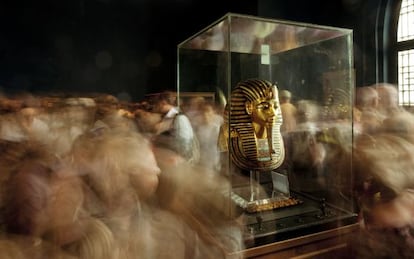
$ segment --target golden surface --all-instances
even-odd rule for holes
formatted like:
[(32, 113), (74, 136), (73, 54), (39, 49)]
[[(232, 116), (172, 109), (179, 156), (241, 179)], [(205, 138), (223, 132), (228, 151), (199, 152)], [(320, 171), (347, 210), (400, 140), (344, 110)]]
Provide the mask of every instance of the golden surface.
[(219, 142), (220, 151), (230, 151), (231, 158), (235, 165), (244, 170), (269, 171), (275, 169), (281, 165), (285, 156), (283, 141), (280, 131), (282, 120), (278, 97), (278, 90), (276, 86), (266, 80), (256, 79), (249, 79), (238, 83), (234, 90), (232, 91), (230, 103), (227, 105), (225, 113), (225, 123), (222, 127)]

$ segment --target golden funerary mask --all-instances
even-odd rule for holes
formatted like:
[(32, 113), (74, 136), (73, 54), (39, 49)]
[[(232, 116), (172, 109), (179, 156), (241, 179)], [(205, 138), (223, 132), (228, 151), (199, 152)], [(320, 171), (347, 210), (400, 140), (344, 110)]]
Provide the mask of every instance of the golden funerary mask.
[(278, 91), (276, 86), (266, 80), (254, 79), (250, 79), (239, 82), (231, 94), (231, 99), (225, 110), (225, 123), (222, 127), (219, 142), (220, 147), (222, 151), (230, 151), (232, 161), (240, 168), (246, 170), (269, 171), (274, 170), (282, 164), (285, 154), (282, 136), (281, 137), (280, 129), (282, 122), (282, 117), (278, 97)]

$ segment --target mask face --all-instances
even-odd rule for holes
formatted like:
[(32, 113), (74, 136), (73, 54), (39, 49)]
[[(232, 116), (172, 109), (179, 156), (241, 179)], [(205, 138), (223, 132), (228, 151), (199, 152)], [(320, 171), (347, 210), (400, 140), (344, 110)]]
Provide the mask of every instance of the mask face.
[(227, 133), (229, 137), (229, 149), (233, 162), (239, 167), (245, 170), (270, 171), (280, 166), (284, 159), (284, 151), (283, 140), (281, 136), (280, 129), (282, 121), (282, 117), (279, 105), (277, 87), (271, 83), (265, 80), (255, 79), (250, 79), (238, 83), (238, 84), (232, 92), (232, 96), (230, 105), (227, 109), (227, 117), (230, 123), (228, 129)]
[(267, 101), (254, 102), (254, 106), (252, 112), (252, 122), (256, 123), (262, 126), (271, 125), (272, 125), (275, 120), (276, 110), (276, 102), (273, 100), (265, 100)]

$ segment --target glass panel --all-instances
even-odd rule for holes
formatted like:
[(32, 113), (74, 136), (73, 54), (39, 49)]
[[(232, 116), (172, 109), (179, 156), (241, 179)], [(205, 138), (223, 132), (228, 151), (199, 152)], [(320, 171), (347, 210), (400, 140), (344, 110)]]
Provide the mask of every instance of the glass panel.
[[(189, 107), (182, 93), (212, 92), (216, 96), (214, 105), (224, 119), (219, 140), (213, 141), (213, 145), (219, 143), (221, 152), (221, 166), (217, 173), (225, 175), (231, 180), (232, 186), (228, 193), (246, 218), (246, 247), (258, 245), (343, 225), (356, 222), (355, 205), (351, 196), (352, 190), (351, 150), (353, 134), (352, 127), (352, 106), (354, 83), (352, 30), (284, 21), (234, 14), (228, 14), (178, 45), (178, 69), (177, 74), (178, 95), (184, 111)], [(291, 128), (286, 127), (289, 117), (283, 114), (279, 100), (289, 96), (297, 111), (297, 120)], [(321, 163), (314, 161), (313, 151), (328, 154)], [(282, 129), (280, 118), (285, 122)], [(268, 115), (270, 119), (260, 119)], [(279, 156), (284, 151), (284, 159)], [(259, 124), (261, 120), (267, 125)]]
[[(271, 46), (271, 54), (273, 54), (316, 43), (322, 41), (340, 36), (342, 32), (337, 30), (307, 25), (293, 24), (288, 23), (280, 24), (273, 23), (269, 20), (252, 17), (248, 20), (244, 17), (233, 16), (232, 19), (216, 22), (207, 30), (199, 33), (180, 44), (180, 49), (196, 49), (214, 51), (225, 51), (230, 48), (232, 52), (243, 53), (250, 53), (261, 54), (260, 44), (267, 44)], [(230, 40), (230, 46), (227, 45)], [(277, 35), (279, 38), (273, 37)], [(227, 36), (231, 34), (230, 38)]]

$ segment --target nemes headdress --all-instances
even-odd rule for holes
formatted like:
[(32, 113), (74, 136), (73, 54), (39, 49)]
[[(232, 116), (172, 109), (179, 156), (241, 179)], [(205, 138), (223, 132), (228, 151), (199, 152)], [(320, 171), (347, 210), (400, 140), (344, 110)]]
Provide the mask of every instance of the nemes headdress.
[[(227, 143), (231, 158), (235, 165), (245, 170), (268, 171), (274, 170), (282, 164), (285, 156), (283, 141), (280, 131), (280, 127), (283, 121), (279, 105), (277, 86), (265, 80), (257, 79), (248, 79), (238, 83), (232, 92), (230, 102), (227, 106), (224, 117), (227, 124), (222, 126), (229, 129), (221, 131), (228, 135), (226, 139), (230, 138)], [(257, 138), (254, 131), (251, 113), (255, 108), (252, 104), (272, 100), (275, 104), (275, 115), (270, 124), (266, 125), (268, 134), (266, 139), (261, 139)]]

